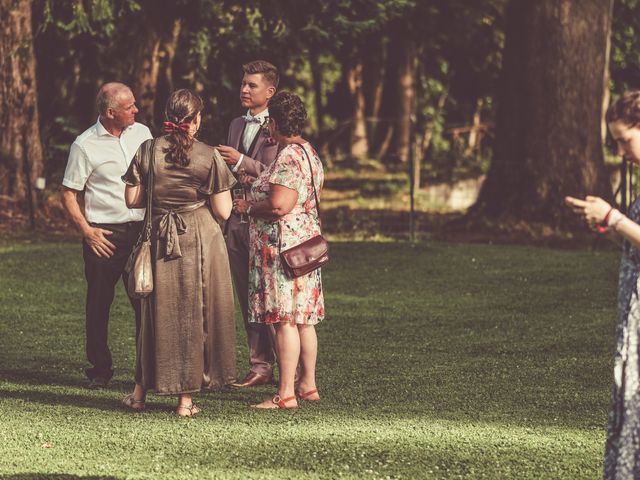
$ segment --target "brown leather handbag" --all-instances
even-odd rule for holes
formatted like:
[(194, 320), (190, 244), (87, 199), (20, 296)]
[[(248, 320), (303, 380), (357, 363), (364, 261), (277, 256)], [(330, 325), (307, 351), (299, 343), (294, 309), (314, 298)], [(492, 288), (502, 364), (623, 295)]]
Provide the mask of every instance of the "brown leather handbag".
[(152, 196), (154, 181), (155, 146), (158, 139), (154, 139), (147, 148), (146, 153), (149, 159), (149, 170), (147, 178), (146, 193), (146, 208), (143, 226), (136, 244), (133, 249), (129, 257), (125, 266), (125, 271), (128, 275), (127, 290), (130, 296), (134, 298), (142, 298), (146, 297), (152, 293), (154, 287), (152, 265), (151, 241), (152, 215)]
[[(286, 274), (291, 278), (299, 277), (307, 274), (325, 265), (329, 260), (329, 249), (328, 242), (319, 234), (300, 244), (280, 252), (283, 268)], [(301, 144), (296, 144), (301, 147), (304, 155), (307, 159), (310, 167), (311, 184), (313, 189), (315, 200), (315, 206), (320, 222), (320, 206), (314, 181), (313, 174), (313, 170), (310, 158)]]

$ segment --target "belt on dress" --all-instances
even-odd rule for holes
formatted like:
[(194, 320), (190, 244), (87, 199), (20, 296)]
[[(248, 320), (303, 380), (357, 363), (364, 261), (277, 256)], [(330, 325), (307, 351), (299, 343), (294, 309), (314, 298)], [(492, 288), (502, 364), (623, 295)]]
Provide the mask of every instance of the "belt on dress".
[(186, 223), (180, 214), (194, 211), (206, 204), (206, 199), (198, 202), (177, 208), (173, 209), (167, 209), (156, 207), (153, 208), (153, 215), (163, 215), (160, 221), (158, 231), (158, 238), (163, 239), (165, 244), (165, 251), (163, 257), (174, 259), (182, 257), (178, 236), (186, 233), (187, 229)]

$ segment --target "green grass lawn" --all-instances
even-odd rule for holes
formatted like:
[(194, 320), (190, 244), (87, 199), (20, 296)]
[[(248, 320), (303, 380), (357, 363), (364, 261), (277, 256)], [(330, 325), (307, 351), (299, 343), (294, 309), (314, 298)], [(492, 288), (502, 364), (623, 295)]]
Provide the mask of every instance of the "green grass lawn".
[[(109, 390), (87, 391), (84, 376), (84, 281), (79, 243), (6, 240), (0, 243), (0, 479), (143, 478), (276, 478), (446, 478), (583, 479), (600, 477), (611, 380), (618, 254), (614, 252), (563, 251), (513, 246), (386, 243), (333, 243), (331, 264), (323, 271), (328, 318), (318, 329), (320, 348), (318, 378), (323, 401), (303, 404), (297, 411), (253, 411), (247, 406), (274, 392), (272, 388), (201, 394), (197, 400), (204, 412), (196, 418), (182, 420), (172, 413), (174, 399), (149, 395), (147, 413), (137, 414), (121, 409), (120, 400), (132, 387), (134, 356), (134, 329), (132, 315), (122, 289), (112, 309), (110, 337), (116, 372)], [(238, 322), (239, 374), (246, 370), (244, 332)]]

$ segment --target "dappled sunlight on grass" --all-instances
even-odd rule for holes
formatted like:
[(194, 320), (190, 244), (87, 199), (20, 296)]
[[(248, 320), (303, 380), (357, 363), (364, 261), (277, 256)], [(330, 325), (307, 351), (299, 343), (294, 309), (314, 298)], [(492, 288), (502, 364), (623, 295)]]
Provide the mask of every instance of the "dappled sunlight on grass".
[[(19, 476), (31, 472), (122, 478), (482, 478), (572, 479), (598, 477), (601, 465), (611, 378), (617, 254), (510, 246), (345, 242), (333, 242), (331, 263), (323, 270), (328, 319), (318, 327), (320, 345), (318, 378), (322, 402), (305, 402), (296, 412), (255, 412), (247, 406), (273, 394), (272, 386), (248, 391), (221, 391), (199, 394), (195, 400), (204, 410), (197, 419), (179, 419), (171, 412), (176, 399), (149, 395), (147, 413), (135, 414), (123, 410), (118, 402), (132, 387), (134, 357), (133, 320), (122, 287), (118, 287), (109, 334), (117, 372), (108, 390), (94, 392), (84, 388), (84, 284), (81, 251), (77, 243), (4, 243), (0, 250), (0, 410), (0, 472)], [(246, 353), (242, 326), (238, 324), (239, 372), (245, 371)]]
[[(269, 478), (275, 478), (283, 468), (308, 478), (318, 475), (329, 477), (338, 475), (403, 476), (415, 479), (417, 472), (430, 472), (434, 478), (448, 478), (453, 475), (492, 474), (501, 477), (511, 474), (520, 478), (576, 478), (598, 468), (604, 434), (601, 427), (529, 426), (503, 421), (491, 422), (469, 417), (459, 420), (442, 419), (428, 410), (398, 416), (392, 407), (387, 413), (341, 407), (329, 393), (324, 404), (312, 405), (294, 412), (257, 412), (248, 410), (244, 392), (228, 398), (222, 393), (205, 395), (200, 402), (204, 410), (198, 419), (179, 419), (172, 414), (170, 399), (151, 398), (150, 412), (135, 414), (119, 409), (118, 401), (122, 392), (91, 392), (79, 390), (73, 395), (65, 387), (33, 386), (22, 391), (14, 384), (3, 387), (1, 405), (10, 400), (15, 410), (3, 425), (22, 432), (11, 447), (31, 456), (30, 468), (40, 472), (87, 471), (78, 465), (70, 470), (66, 460), (77, 455), (90, 461), (111, 474), (125, 475), (132, 470), (152, 468), (154, 472), (174, 475), (177, 468), (187, 468), (190, 475), (209, 475), (212, 470), (233, 478), (259, 472)], [(42, 450), (42, 443), (53, 445), (50, 449)]]

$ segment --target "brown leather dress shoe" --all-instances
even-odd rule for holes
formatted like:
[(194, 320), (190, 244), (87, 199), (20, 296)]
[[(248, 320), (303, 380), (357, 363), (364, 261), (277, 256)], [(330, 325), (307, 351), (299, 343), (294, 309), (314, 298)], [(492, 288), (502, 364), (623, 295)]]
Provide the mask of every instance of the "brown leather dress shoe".
[(255, 372), (250, 371), (241, 381), (237, 382), (231, 384), (232, 387), (239, 388), (246, 388), (273, 383), (273, 375), (262, 375)]

